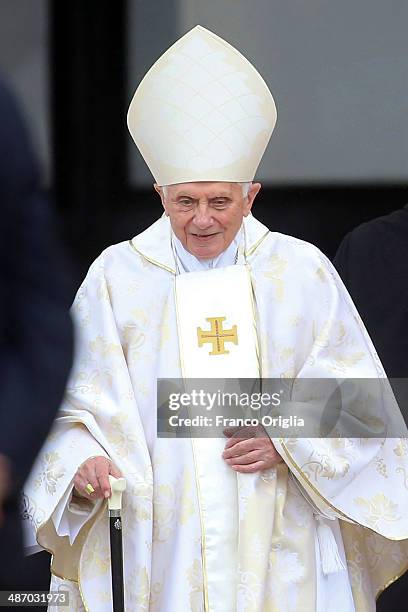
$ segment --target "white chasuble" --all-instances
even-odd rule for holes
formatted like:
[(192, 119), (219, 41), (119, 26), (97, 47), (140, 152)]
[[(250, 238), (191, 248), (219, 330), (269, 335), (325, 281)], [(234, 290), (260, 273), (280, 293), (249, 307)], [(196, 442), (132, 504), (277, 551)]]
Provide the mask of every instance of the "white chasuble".
[[(221, 302), (221, 292), (202, 290), (200, 274), (222, 278), (223, 268), (190, 274), (191, 283), (196, 282), (193, 308), (179, 295), (189, 274), (178, 276), (168, 218), (163, 218), (131, 241), (110, 247), (95, 261), (77, 295), (72, 311), (77, 325), (76, 358), (64, 402), (53, 429), (34, 466), (25, 493), (25, 517), (35, 530), (39, 544), (53, 553), (53, 589), (69, 585), (73, 610), (111, 611), (109, 533), (106, 506), (76, 508), (68, 505), (75, 471), (87, 458), (101, 454), (110, 457), (128, 480), (123, 509), (123, 531), (126, 610), (172, 612), (313, 612), (328, 609), (327, 596), (345, 576), (352, 591), (352, 604), (357, 612), (375, 612), (375, 596), (407, 568), (408, 508), (408, 448), (406, 439), (273, 439), (284, 461), (269, 471), (236, 476), (221, 459), (223, 439), (178, 439), (157, 437), (156, 379), (195, 376), (253, 376), (259, 370), (264, 378), (377, 378), (385, 376), (377, 355), (347, 293), (329, 261), (313, 245), (270, 231), (249, 215), (243, 226), (244, 253), (231, 275), (239, 277), (238, 299)], [(315, 517), (319, 512), (331, 526), (340, 554), (345, 550), (345, 570), (322, 576)], [(213, 332), (217, 318), (223, 330), (236, 330), (237, 342), (224, 342), (233, 363), (235, 349), (248, 351), (248, 359), (239, 358), (230, 374), (225, 355), (208, 355), (221, 336)], [(198, 327), (202, 346), (190, 345), (185, 333), (189, 324), (198, 344)], [(78, 536), (68, 515), (84, 516)], [(350, 610), (346, 599), (341, 610)], [(332, 597), (339, 604), (338, 591)]]

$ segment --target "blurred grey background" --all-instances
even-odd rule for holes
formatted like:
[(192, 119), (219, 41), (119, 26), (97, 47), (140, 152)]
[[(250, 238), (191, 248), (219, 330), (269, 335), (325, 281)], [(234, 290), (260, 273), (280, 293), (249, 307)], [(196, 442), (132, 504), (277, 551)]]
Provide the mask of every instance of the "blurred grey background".
[[(180, 0), (167, 9), (166, 24), (170, 25), (169, 32), (155, 37), (140, 17), (144, 11), (157, 13), (136, 0), (129, 3), (128, 33), (130, 44), (128, 69), (129, 97), (145, 72), (170, 43), (197, 24), (209, 28), (235, 46), (254, 64), (268, 84), (275, 98), (278, 110), (277, 128), (258, 172), (258, 178), (266, 184), (319, 183), (404, 182), (408, 177), (408, 37), (406, 32), (408, 21), (408, 3), (403, 0), (345, 0), (341, 2), (322, 0), (221, 0), (210, 2), (195, 0)], [(135, 184), (146, 184), (152, 181), (142, 160), (131, 150), (131, 177)]]
[[(408, 38), (406, 34), (408, 7), (406, 0), (359, 0), (328, 1), (324, 0), (252, 0), (219, 0), (212, 2), (188, 0), (148, 3), (137, 0), (128, 0), (126, 25), (127, 47), (126, 95), (129, 99), (146, 71), (168, 46), (197, 23), (208, 27), (237, 47), (256, 66), (271, 88), (278, 107), (278, 125), (258, 173), (259, 180), (271, 185), (337, 183), (404, 183), (408, 177)], [(0, 68), (20, 97), (48, 182), (52, 175), (50, 108), (49, 32), (52, 9), (48, 0), (2, 0), (0, 7)], [(130, 183), (135, 186), (151, 185), (151, 175), (130, 139), (128, 145)]]
[(49, 183), (51, 179), (52, 167), (50, 120), (49, 37), (49, 4), (47, 0), (1, 0), (0, 7), (0, 72), (7, 80), (8, 84), (19, 98), (20, 105), (29, 124), (30, 131), (43, 171), (44, 180)]

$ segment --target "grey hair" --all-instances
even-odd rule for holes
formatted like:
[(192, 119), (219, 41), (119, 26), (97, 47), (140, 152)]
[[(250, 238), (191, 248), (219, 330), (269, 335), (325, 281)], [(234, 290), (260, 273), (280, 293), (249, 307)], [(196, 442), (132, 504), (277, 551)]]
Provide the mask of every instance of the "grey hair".
[(242, 188), (243, 197), (245, 198), (248, 197), (249, 192), (252, 185), (252, 182), (242, 182), (238, 184), (240, 184)]
[[(249, 191), (252, 185), (252, 182), (240, 182), (237, 184), (241, 185), (243, 197), (245, 198), (248, 197)], [(167, 198), (168, 194), (168, 189), (170, 185), (163, 185), (162, 188), (164, 197)]]

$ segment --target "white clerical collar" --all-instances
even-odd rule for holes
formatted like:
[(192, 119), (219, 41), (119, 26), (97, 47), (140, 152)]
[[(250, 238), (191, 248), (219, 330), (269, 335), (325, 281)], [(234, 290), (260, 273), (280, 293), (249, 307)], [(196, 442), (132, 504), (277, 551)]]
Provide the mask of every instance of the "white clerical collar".
[(176, 263), (177, 272), (179, 273), (200, 271), (233, 265), (237, 262), (238, 252), (242, 237), (242, 227), (238, 232), (228, 248), (215, 258), (211, 259), (199, 259), (186, 250), (179, 239), (175, 235), (172, 231), (172, 242)]

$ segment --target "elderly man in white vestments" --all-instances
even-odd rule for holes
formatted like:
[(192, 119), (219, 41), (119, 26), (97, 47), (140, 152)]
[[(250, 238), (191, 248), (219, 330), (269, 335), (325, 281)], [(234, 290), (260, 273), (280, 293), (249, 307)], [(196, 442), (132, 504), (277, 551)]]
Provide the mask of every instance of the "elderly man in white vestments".
[[(152, 172), (166, 214), (140, 235), (107, 249), (92, 265), (72, 307), (78, 331), (75, 366), (56, 425), (33, 470), (26, 492), (29, 514), (40, 546), (53, 552), (51, 589), (68, 588), (71, 594), (70, 610), (111, 611), (110, 559), (106, 499), (110, 494), (108, 474), (123, 475), (128, 483), (122, 511), (126, 610), (236, 612), (374, 612), (376, 595), (406, 569), (408, 528), (407, 443), (405, 438), (272, 439), (265, 437), (201, 439), (170, 439), (157, 437), (156, 383), (158, 378), (236, 377), (247, 378), (381, 378), (385, 376), (373, 346), (344, 287), (329, 261), (311, 244), (270, 231), (251, 215), (251, 208), (261, 185), (252, 181), (277, 119), (272, 93), (256, 70), (236, 49), (199, 25), (176, 42), (150, 69), (136, 91), (128, 112), (129, 130)], [(219, 316), (224, 329), (236, 326), (238, 340), (228, 344), (228, 351), (211, 351), (209, 345), (198, 343), (197, 332)]]

